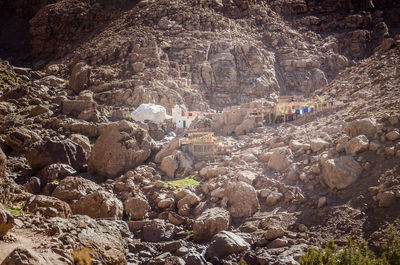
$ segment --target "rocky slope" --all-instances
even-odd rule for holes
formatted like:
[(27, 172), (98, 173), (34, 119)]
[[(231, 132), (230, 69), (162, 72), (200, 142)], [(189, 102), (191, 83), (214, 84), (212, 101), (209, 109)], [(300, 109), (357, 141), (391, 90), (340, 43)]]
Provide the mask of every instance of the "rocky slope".
[[(364, 238), (376, 251), (380, 250), (384, 232), (389, 222), (399, 227), (400, 128), (399, 71), (400, 39), (398, 33), (397, 3), (389, 1), (270, 1), (115, 1), (57, 1), (1, 1), (0, 5), (8, 14), (30, 22), (32, 46), (26, 54), (19, 50), (16, 58), (6, 45), (2, 45), (2, 57), (12, 60), (30, 60), (39, 70), (16, 67), (1, 59), (0, 68), (0, 200), (7, 207), (0, 206), (0, 261), (6, 264), (19, 264), (28, 260), (33, 264), (72, 264), (84, 258), (87, 247), (94, 264), (233, 264), (241, 260), (249, 264), (295, 264), (298, 257), (310, 246), (317, 246), (332, 238), (341, 246), (349, 236), (359, 239)], [(341, 100), (345, 104), (321, 113), (314, 113), (284, 126), (279, 137), (275, 126), (260, 127), (239, 137), (220, 137), (233, 153), (214, 162), (194, 163), (191, 157), (179, 150), (178, 141), (168, 125), (130, 122), (128, 111), (142, 103), (153, 101), (170, 108), (177, 102), (192, 110), (226, 106), (264, 97), (273, 101), (278, 93), (301, 93), (313, 93), (324, 98)], [(193, 185), (183, 189), (166, 180), (194, 176)], [(20, 8), (32, 4), (32, 10)]]
[[(3, 6), (18, 18), (28, 20), (32, 47), (29, 55), (37, 62), (35, 67), (46, 67), (66, 77), (77, 62), (83, 61), (93, 67), (92, 76), (88, 87), (97, 94), (96, 98), (103, 103), (135, 107), (145, 101), (154, 101), (170, 109), (176, 103), (183, 104), (191, 110), (205, 110), (209, 105), (215, 108), (228, 105), (235, 105), (263, 97), (274, 99), (272, 93), (311, 93), (334, 78), (339, 71), (358, 60), (371, 55), (373, 49), (385, 38), (392, 37), (399, 32), (398, 5), (395, 1), (306, 1), (221, 1), (118, 1), (112, 2), (66, 0), (35, 4), (30, 12), (20, 11), (25, 2), (4, 1)], [(3, 59), (8, 53), (5, 49)]]

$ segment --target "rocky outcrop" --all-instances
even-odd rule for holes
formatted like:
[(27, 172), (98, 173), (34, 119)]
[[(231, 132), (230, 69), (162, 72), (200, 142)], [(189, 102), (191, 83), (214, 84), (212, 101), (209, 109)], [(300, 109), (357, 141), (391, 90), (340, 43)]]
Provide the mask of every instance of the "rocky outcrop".
[(14, 223), (14, 219), (12, 215), (6, 210), (2, 204), (0, 204), (0, 238), (3, 238), (12, 227), (13, 229)]
[(323, 168), (322, 173), (323, 178), (326, 184), (332, 189), (336, 188), (339, 189), (344, 189), (350, 185), (357, 181), (362, 171), (362, 168), (357, 161), (355, 161), (353, 157), (349, 156), (342, 156), (337, 159), (329, 159), (322, 163)]
[(69, 140), (64, 140), (58, 141), (50, 140), (48, 141), (39, 143), (34, 145), (31, 149), (27, 151), (26, 156), (28, 160), (29, 165), (35, 170), (39, 170), (50, 164), (63, 163), (72, 166), (75, 170), (80, 171), (87, 162), (87, 155), (82, 147)]
[(88, 170), (99, 179), (112, 178), (116, 178), (129, 170), (134, 168), (144, 162), (149, 157), (151, 150), (151, 140), (146, 130), (140, 127), (136, 124), (125, 121), (111, 123), (106, 126), (100, 136), (95, 143), (88, 161)]
[(251, 216), (260, 209), (260, 205), (258, 200), (256, 191), (254, 187), (244, 182), (235, 182), (231, 183), (228, 183), (227, 187), (225, 191), (225, 195), (228, 199), (228, 205), (229, 205), (228, 209), (232, 217), (247, 217)]
[(224, 230), (228, 230), (230, 223), (230, 217), (229, 212), (224, 209), (220, 208), (211, 208), (203, 212), (195, 221), (193, 225), (193, 235), (195, 240), (198, 241), (209, 240), (216, 234)]

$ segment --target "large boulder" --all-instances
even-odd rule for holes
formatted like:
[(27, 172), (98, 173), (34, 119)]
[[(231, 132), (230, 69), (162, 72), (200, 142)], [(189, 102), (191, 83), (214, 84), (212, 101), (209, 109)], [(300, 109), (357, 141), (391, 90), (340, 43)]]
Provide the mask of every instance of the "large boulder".
[(201, 214), (195, 221), (193, 225), (193, 235), (195, 240), (198, 241), (210, 240), (213, 236), (221, 231), (226, 230), (229, 228), (230, 221), (230, 217), (229, 212), (221, 208), (216, 207), (214, 208), (208, 209)]
[(356, 120), (348, 124), (345, 129), (346, 134), (353, 138), (357, 136), (362, 134), (370, 138), (374, 137), (374, 136), (377, 131), (376, 126), (376, 122), (373, 120), (369, 118), (365, 118), (365, 119)]
[(288, 147), (284, 146), (286, 147), (281, 147), (273, 149), (271, 151), (268, 162), (268, 167), (271, 168), (275, 169), (277, 171), (281, 171), (287, 169), (289, 166), (293, 161), (293, 155), (291, 151)]
[(310, 144), (311, 150), (314, 152), (318, 152), (323, 149), (329, 146), (329, 143), (326, 141), (320, 138), (317, 138), (312, 140), (311, 139)]
[(78, 145), (79, 145), (85, 150), (87, 154), (90, 154), (91, 150), (91, 145), (88, 137), (84, 135), (80, 134), (73, 134), (68, 137), (68, 139), (69, 139)]
[(40, 138), (34, 131), (24, 128), (19, 128), (11, 131), (9, 135), (7, 137), (5, 141), (6, 144), (11, 147), (14, 151), (19, 152), (21, 152), (25, 150), (30, 146), (41, 139)]
[(364, 135), (360, 135), (358, 136), (353, 138), (345, 144), (345, 150), (347, 155), (352, 155), (357, 153), (360, 152), (368, 150), (369, 145), (369, 141), (367, 137)]
[(338, 189), (343, 189), (356, 182), (358, 178), (362, 171), (362, 168), (356, 160), (351, 156), (343, 156), (337, 159), (329, 159), (323, 162), (322, 165), (323, 166), (322, 175), (325, 182), (331, 189), (337, 188)]
[(99, 264), (109, 265), (120, 264), (122, 265), (127, 264), (125, 256), (124, 240), (123, 239), (119, 228), (117, 222), (109, 220), (95, 220), (87, 216), (79, 215), (74, 215), (71, 219), (63, 221), (67, 224), (64, 226), (69, 228), (69, 234), (79, 226), (79, 230), (78, 237), (83, 246), (88, 247), (92, 258), (98, 261)]
[(88, 169), (90, 173), (102, 179), (107, 178), (115, 178), (141, 164), (150, 156), (152, 144), (151, 139), (146, 130), (133, 123), (125, 121), (120, 121), (118, 122), (110, 123), (103, 131), (95, 143), (89, 158)]
[(178, 163), (176, 160), (174, 155), (171, 155), (167, 156), (162, 159), (160, 168), (168, 177), (172, 178), (175, 176), (175, 172), (178, 168)]
[(59, 185), (55, 189), (52, 194), (52, 196), (57, 198), (70, 204), (91, 193), (101, 188), (100, 186), (92, 181), (85, 179), (81, 177), (75, 177), (69, 176), (59, 182)]
[(222, 258), (230, 254), (239, 253), (250, 249), (250, 244), (241, 237), (231, 232), (225, 231), (221, 231), (213, 237), (210, 245), (206, 251), (206, 258), (209, 259), (215, 257)]
[(86, 89), (89, 83), (91, 70), (91, 67), (86, 64), (87, 63), (81, 62), (75, 65), (72, 70), (71, 76), (69, 81), (69, 85), (75, 93), (78, 93)]
[(76, 170), (69, 165), (61, 163), (55, 163), (57, 164), (52, 164), (45, 167), (41, 170), (38, 172), (37, 176), (40, 180), (43, 187), (46, 183), (56, 180), (61, 180), (68, 176), (72, 176), (77, 174)]
[(388, 140), (393, 141), (394, 141), (400, 138), (400, 134), (399, 132), (394, 130), (394, 131), (389, 132), (385, 135)]
[(389, 207), (393, 204), (395, 203), (396, 199), (395, 193), (392, 191), (386, 191), (382, 193), (380, 193), (377, 195), (379, 207)]
[(227, 187), (225, 191), (225, 195), (228, 199), (229, 207), (228, 209), (232, 217), (247, 217), (251, 216), (260, 209), (260, 205), (257, 197), (257, 193), (254, 187), (244, 182), (238, 182), (228, 183)]
[(27, 202), (25, 209), (32, 213), (40, 212), (43, 216), (48, 217), (56, 217), (56, 216), (64, 218), (69, 218), (71, 215), (71, 208), (66, 202), (62, 201), (57, 198), (43, 195), (35, 195), (30, 198)]
[(150, 221), (147, 221), (144, 225), (142, 229), (142, 241), (149, 242), (171, 241), (173, 239), (175, 232), (174, 233), (175, 227), (173, 224), (167, 223), (164, 220), (160, 219), (154, 219)]
[(12, 215), (6, 210), (2, 204), (0, 204), (0, 239), (4, 237), (9, 230), (13, 227), (14, 223), (14, 219)]
[(302, 150), (306, 150), (310, 149), (310, 146), (311, 145), (307, 144), (302, 143), (297, 140), (294, 139), (289, 142), (289, 148), (294, 151), (296, 151), (302, 149)]
[(1, 148), (0, 149), (0, 178), (2, 178), (6, 176), (6, 170), (7, 158), (5, 154), (3, 152)]
[(192, 192), (188, 190), (182, 190), (176, 194), (176, 199), (180, 199), (179, 200), (177, 204), (179, 214), (185, 216), (189, 215), (190, 211), (190, 209), (198, 204), (201, 200), (197, 195)]
[(112, 217), (121, 218), (123, 215), (123, 205), (121, 201), (115, 197), (112, 193), (99, 189), (87, 195), (82, 197), (71, 206), (73, 213), (76, 214), (86, 215), (93, 218), (108, 218)]
[(256, 124), (255, 120), (252, 118), (248, 118), (244, 120), (240, 125), (236, 126), (235, 130), (234, 130), (236, 135), (244, 135), (250, 132), (255, 128)]
[(124, 201), (124, 207), (126, 215), (134, 220), (140, 220), (146, 218), (151, 208), (147, 200), (144, 196), (135, 196), (137, 197), (132, 197)]
[(199, 173), (201, 177), (209, 179), (210, 178), (216, 177), (222, 175), (224, 175), (228, 173), (228, 169), (227, 167), (211, 166), (206, 166), (201, 169)]
[(168, 143), (169, 144), (164, 145), (160, 151), (156, 154), (154, 161), (157, 163), (161, 163), (163, 158), (170, 155), (179, 148), (179, 138), (177, 137), (173, 139)]
[(87, 155), (84, 149), (80, 146), (69, 140), (60, 140), (62, 141), (48, 140), (50, 141), (42, 142), (36, 144), (26, 153), (26, 157), (30, 166), (34, 169), (39, 170), (50, 164), (63, 163), (72, 166), (75, 170), (80, 171), (87, 163)]

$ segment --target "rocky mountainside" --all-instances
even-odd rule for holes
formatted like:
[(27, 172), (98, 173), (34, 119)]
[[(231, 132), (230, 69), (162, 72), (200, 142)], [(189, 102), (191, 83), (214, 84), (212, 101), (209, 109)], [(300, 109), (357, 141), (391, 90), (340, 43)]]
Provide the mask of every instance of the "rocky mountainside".
[[(102, 103), (134, 107), (145, 101), (160, 103), (170, 110), (177, 102), (193, 110), (205, 110), (210, 106), (215, 108), (228, 105), (237, 105), (262, 97), (273, 99), (274, 92), (283, 94), (300, 93), (310, 94), (333, 79), (340, 70), (360, 59), (370, 56), (375, 48), (385, 38), (392, 37), (399, 32), (399, 4), (395, 1), (269, 1), (138, 1), (91, 1), (65, 0), (61, 1), (44, 1), (27, 3), (23, 1), (3, 1), (3, 8), (20, 20), (29, 21), (25, 31), (26, 39), (31, 39), (31, 51), (10, 58), (21, 59), (30, 58), (35, 67), (43, 68), (65, 77), (69, 75), (77, 62), (84, 61), (92, 67), (92, 77), (88, 85)], [(9, 49), (16, 46), (5, 46), (1, 53), (3, 58), (13, 54)], [(26, 6), (32, 5), (28, 12)]]
[[(0, 5), (1, 20), (8, 21), (10, 27), (1, 27), (0, 44), (0, 263), (10, 264), (86, 264), (83, 260), (92, 260), (93, 264), (263, 264), (294, 264), (310, 246), (318, 246), (332, 239), (341, 247), (348, 236), (365, 240), (377, 254), (382, 250), (383, 235), (389, 223), (400, 228), (400, 99), (400, 42), (399, 3), (390, 0), (348, 1), (277, 0), (273, 1), (182, 0), (178, 1), (111, 1), (91, 0), (13, 1), (1, 0)], [(218, 109), (263, 98), (272, 103), (282, 94), (318, 96), (327, 100), (339, 100), (345, 104), (320, 112), (316, 112), (290, 123), (257, 127), (239, 136), (216, 136), (227, 145), (231, 153), (213, 161), (197, 161), (179, 148), (179, 140), (171, 124), (133, 122), (129, 112), (143, 103), (153, 102), (165, 106), (168, 112), (177, 103), (191, 110)]]

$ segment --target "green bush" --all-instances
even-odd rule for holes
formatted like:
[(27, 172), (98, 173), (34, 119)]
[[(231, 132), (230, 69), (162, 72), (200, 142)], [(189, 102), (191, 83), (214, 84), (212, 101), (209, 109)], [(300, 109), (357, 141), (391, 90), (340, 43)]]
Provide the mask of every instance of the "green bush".
[(396, 265), (400, 265), (400, 237), (399, 233), (395, 230), (393, 226), (389, 226), (387, 234), (387, 239), (383, 247), (384, 251), (382, 255), (382, 258), (384, 262), (384, 264)]
[(400, 235), (391, 225), (387, 232), (387, 237), (383, 247), (383, 252), (380, 258), (377, 258), (373, 252), (368, 247), (364, 241), (360, 242), (356, 242), (349, 238), (346, 243), (346, 244), (342, 249), (338, 249), (332, 239), (326, 244), (324, 249), (320, 248), (316, 249), (314, 248), (310, 248), (307, 253), (302, 256), (299, 260), (300, 265), (400, 265)]

